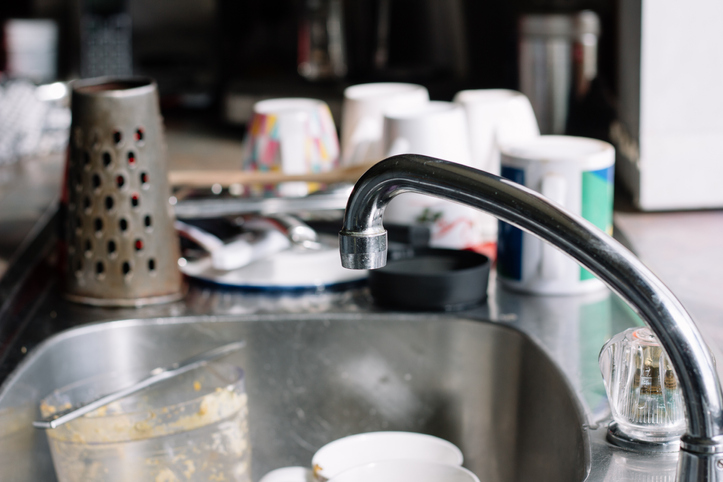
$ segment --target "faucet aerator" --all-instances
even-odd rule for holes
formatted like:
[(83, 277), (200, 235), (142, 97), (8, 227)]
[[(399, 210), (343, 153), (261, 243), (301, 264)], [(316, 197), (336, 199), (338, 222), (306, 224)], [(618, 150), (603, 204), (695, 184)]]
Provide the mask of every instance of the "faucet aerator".
[(387, 231), (374, 234), (360, 234), (352, 232), (342, 231), (339, 235), (339, 241), (341, 257), (341, 263), (344, 268), (351, 269), (373, 269), (380, 268), (386, 265), (387, 255)]

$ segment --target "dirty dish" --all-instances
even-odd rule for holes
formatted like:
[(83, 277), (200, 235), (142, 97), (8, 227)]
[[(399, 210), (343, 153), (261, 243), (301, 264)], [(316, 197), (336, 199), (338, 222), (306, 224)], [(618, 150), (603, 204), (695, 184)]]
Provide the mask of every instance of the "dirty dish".
[(105, 395), (93, 401), (60, 413), (54, 412), (49, 419), (33, 422), (33, 426), (37, 428), (53, 429), (65, 424), (114, 402), (160, 383), (173, 377), (178, 376), (202, 366), (210, 362), (240, 349), (244, 346), (246, 342), (233, 342), (199, 354), (164, 368), (160, 367), (151, 370), (148, 376), (137, 382)]
[(338, 242), (335, 237), (320, 235), (318, 246), (314, 249), (295, 247), (256, 261), (236, 270), (224, 271), (214, 269), (210, 256), (187, 262), (180, 268), (185, 275), (219, 286), (236, 288), (247, 291), (282, 292), (292, 291), (297, 292), (342, 288), (361, 282), (367, 278), (367, 271), (346, 270), (342, 267), (339, 257)]
[[(46, 431), (58, 482), (109, 482), (135, 480), (230, 480), (251, 482), (247, 397), (244, 388), (243, 370), (231, 364), (212, 363), (163, 382), (147, 390), (112, 403), (57, 428)], [(130, 384), (139, 378), (139, 374), (119, 372), (82, 381), (55, 391), (41, 402), (40, 411), (44, 418)]]

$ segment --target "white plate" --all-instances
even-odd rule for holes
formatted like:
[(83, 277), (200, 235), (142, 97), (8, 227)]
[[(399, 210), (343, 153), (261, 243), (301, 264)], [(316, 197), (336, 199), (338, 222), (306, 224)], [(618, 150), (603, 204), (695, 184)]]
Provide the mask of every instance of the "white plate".
[(342, 267), (338, 247), (338, 241), (332, 236), (320, 236), (321, 244), (320, 249), (309, 249), (294, 247), (232, 271), (221, 271), (213, 268), (210, 256), (206, 256), (197, 260), (189, 261), (179, 269), (187, 276), (221, 285), (253, 289), (277, 289), (282, 290), (315, 289), (359, 281), (367, 277), (367, 270), (349, 270)]

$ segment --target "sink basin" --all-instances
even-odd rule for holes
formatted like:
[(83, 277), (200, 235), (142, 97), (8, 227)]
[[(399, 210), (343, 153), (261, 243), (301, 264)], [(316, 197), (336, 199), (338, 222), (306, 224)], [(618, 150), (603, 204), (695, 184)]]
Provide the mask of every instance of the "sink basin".
[(30, 422), (38, 415), (37, 402), (54, 389), (97, 374), (119, 370), (163, 366), (232, 340), (246, 340), (246, 348), (228, 359), (244, 367), (249, 404), (253, 478), (257, 480), (270, 469), (291, 465), (309, 465), (313, 453), (325, 443), (349, 434), (383, 429), (422, 432), (442, 437), (458, 445), (465, 455), (465, 466), (477, 474), (482, 482), (525, 481), (583, 481), (589, 470), (590, 451), (584, 413), (562, 374), (544, 352), (527, 335), (502, 325), (447, 316), (391, 314), (315, 314), (169, 318), (121, 321), (82, 326), (56, 335), (34, 350), (7, 380), (0, 391), (0, 464), (3, 480), (22, 481), (55, 480), (45, 434), (32, 428)]

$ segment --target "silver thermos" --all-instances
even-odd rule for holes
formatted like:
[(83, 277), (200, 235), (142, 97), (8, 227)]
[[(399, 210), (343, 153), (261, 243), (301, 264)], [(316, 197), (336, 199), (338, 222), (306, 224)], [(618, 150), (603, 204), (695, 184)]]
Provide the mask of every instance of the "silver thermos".
[(519, 65), (520, 89), (530, 100), (536, 115), (541, 134), (564, 134), (566, 130), (571, 100), (584, 98), (590, 88), (590, 84), (597, 74), (597, 53), (600, 24), (599, 18), (593, 11), (584, 11), (574, 14), (528, 14), (521, 17), (519, 27)]

